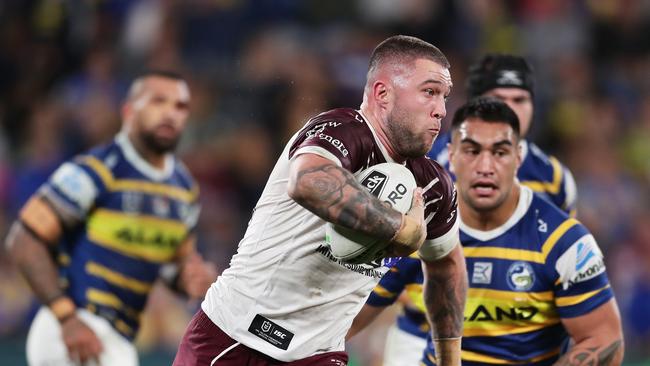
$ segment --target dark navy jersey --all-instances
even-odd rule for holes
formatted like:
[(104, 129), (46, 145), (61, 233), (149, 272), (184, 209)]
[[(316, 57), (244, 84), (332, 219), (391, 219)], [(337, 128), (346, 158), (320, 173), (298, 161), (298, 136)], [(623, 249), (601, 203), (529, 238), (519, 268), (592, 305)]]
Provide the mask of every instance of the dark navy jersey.
[[(523, 154), (523, 160), (517, 174), (517, 176), (521, 183), (544, 197), (561, 209), (573, 216), (575, 216), (577, 193), (576, 185), (573, 177), (569, 170), (558, 161), (555, 157), (547, 155), (538, 147), (533, 143), (526, 140), (521, 140), (520, 144)], [(446, 133), (437, 138), (428, 156), (442, 165), (448, 170), (449, 168), (448, 151), (447, 146), (451, 139), (451, 133)]]
[(39, 190), (60, 211), (75, 221), (72, 227), (67, 228), (61, 241), (59, 259), (62, 277), (66, 284), (66, 292), (74, 301), (78, 307), (85, 308), (107, 319), (121, 334), (131, 340), (135, 337), (148, 295), (163, 266), (175, 260), (179, 246), (194, 229), (199, 215), (198, 188), (182, 164), (170, 155), (166, 157), (165, 170), (156, 170), (138, 155), (125, 134), (120, 134), (113, 143), (95, 149), (63, 164)]
[[(501, 227), (488, 231), (481, 231), (470, 228), (461, 223), (461, 240), (467, 264), (469, 288), (465, 310), (462, 350), (463, 364), (519, 364), (542, 365), (551, 364), (558, 359), (562, 348), (570, 339), (560, 320), (585, 315), (611, 299), (613, 295), (606, 273), (602, 254), (594, 238), (583, 225), (525, 187), (521, 187), (520, 200), (513, 216)], [(433, 346), (429, 340), (424, 362), (433, 365)]]
[(426, 338), (430, 328), (429, 324), (426, 318), (426, 309), (422, 294), (423, 274), (420, 259), (415, 255), (403, 258), (392, 267), (382, 278), (371, 294), (366, 303), (369, 305), (377, 307), (386, 307), (395, 303), (402, 293), (406, 293), (409, 305), (402, 307), (401, 311), (396, 320), (398, 328), (408, 333), (421, 338)]

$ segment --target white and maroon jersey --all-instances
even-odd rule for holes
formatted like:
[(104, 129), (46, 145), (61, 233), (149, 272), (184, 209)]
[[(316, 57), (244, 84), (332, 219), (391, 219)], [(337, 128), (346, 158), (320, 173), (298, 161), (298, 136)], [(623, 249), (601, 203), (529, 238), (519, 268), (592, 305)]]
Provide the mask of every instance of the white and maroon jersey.
[[(290, 160), (297, 155), (311, 153), (330, 159), (339, 166), (353, 173), (383, 162), (393, 162), (377, 138), (370, 125), (358, 110), (350, 109), (336, 109), (321, 114), (309, 120), (304, 128), (291, 139), (275, 166), (248, 225), (247, 231), (231, 261), (230, 265), (207, 292), (201, 307), (211, 320), (232, 338), (277, 360), (292, 361), (320, 353), (344, 350), (345, 336), (354, 318), (381, 277), (398, 258), (384, 259), (381, 263), (349, 264), (336, 260), (325, 244), (325, 221), (292, 200), (287, 193)], [(428, 232), (426, 246), (433, 248), (439, 247), (448, 248), (450, 241), (457, 242), (458, 230), (456, 193), (451, 179), (441, 166), (426, 157), (408, 160), (405, 164), (412, 172), (419, 187), (424, 187), (425, 213)]]

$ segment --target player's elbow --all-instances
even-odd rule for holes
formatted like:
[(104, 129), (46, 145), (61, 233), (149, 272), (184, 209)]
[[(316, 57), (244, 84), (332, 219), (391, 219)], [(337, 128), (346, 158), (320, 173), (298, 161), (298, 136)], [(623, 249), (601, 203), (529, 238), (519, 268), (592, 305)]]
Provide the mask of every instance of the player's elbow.
[(288, 183), (287, 190), (288, 196), (295, 201), (300, 204), (304, 203), (308, 197), (307, 191), (294, 179), (290, 179)]

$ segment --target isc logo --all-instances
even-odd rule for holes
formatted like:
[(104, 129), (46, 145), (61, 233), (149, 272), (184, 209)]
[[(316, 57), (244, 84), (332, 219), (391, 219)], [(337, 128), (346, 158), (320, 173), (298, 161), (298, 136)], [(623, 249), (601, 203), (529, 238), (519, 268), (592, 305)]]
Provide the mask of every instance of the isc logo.
[(274, 335), (279, 338), (281, 339), (285, 339), (287, 335), (284, 333), (278, 330), (274, 330), (273, 332), (273, 336)]

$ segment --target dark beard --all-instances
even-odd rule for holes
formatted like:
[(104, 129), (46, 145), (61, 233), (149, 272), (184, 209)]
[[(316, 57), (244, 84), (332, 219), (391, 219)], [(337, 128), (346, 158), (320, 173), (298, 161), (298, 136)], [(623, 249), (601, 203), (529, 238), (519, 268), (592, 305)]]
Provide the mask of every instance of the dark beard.
[(424, 156), (430, 150), (431, 146), (419, 148), (421, 144), (420, 139), (407, 128), (404, 126), (403, 121), (405, 117), (401, 113), (393, 111), (389, 116), (388, 121), (388, 125), (387, 127), (390, 134), (391, 141), (397, 152), (400, 155), (407, 158), (418, 158)]
[(158, 139), (151, 133), (142, 133), (142, 141), (146, 149), (150, 150), (156, 154), (160, 155), (168, 153), (174, 151), (179, 141), (178, 138), (171, 140)]

